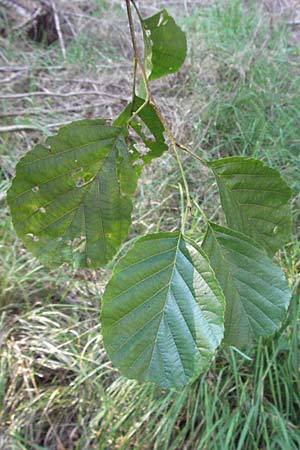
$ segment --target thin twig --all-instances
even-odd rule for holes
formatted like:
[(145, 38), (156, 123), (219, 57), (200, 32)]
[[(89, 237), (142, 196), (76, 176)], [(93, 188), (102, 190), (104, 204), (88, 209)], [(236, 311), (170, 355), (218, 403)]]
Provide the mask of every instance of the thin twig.
[[(136, 4), (135, 0), (126, 0), (126, 3), (128, 12), (128, 16), (131, 33), (133, 48), (138, 65), (141, 70), (148, 98), (150, 103), (154, 109), (158, 117), (162, 123), (170, 141), (179, 163), (181, 166), (177, 152), (177, 147), (183, 150), (191, 155), (198, 160), (207, 167), (207, 162), (183, 145), (178, 142), (177, 141), (170, 128), (153, 98), (151, 92), (148, 79), (146, 75), (145, 68), (140, 58), (136, 41), (130, 3), (132, 3), (134, 7), (141, 22), (142, 22), (142, 18), (140, 14), (139, 10)], [(192, 205), (188, 201), (188, 206)]]
[(63, 58), (66, 59), (66, 50), (63, 35), (61, 29), (59, 17), (55, 0), (51, 0), (51, 4), (54, 18), (55, 26), (57, 33), (61, 50), (62, 52)]
[(177, 142), (176, 141), (176, 146), (181, 149), (187, 153), (188, 153), (193, 157), (198, 160), (204, 165), (207, 166), (207, 161), (202, 158), (195, 153), (191, 150), (185, 146)]
[(42, 8), (40, 6), (29, 18), (19, 25), (12, 28), (13, 31), (19, 31), (25, 28), (31, 24), (41, 13), (42, 12)]
[[(0, 66), (0, 72), (7, 72), (24, 71), (28, 71), (32, 70), (32, 67), (30, 66), (22, 66), (12, 65), (8, 65), (6, 66)], [(34, 69), (37, 70), (41, 71), (42, 70), (46, 71), (57, 70), (65, 70), (67, 69), (63, 66), (35, 66)]]
[[(146, 91), (146, 98), (143, 104), (134, 112), (132, 114), (128, 121), (129, 124), (144, 108), (149, 102), (151, 97), (151, 93), (149, 87), (147, 77), (145, 71), (145, 69), (140, 57), (136, 40), (133, 20), (130, 0), (125, 0), (126, 2), (127, 12), (128, 18), (131, 37), (134, 54), (134, 64), (138, 66), (141, 72), (143, 80), (145, 85)], [(136, 78), (136, 72), (135, 75)]]
[(57, 128), (61, 126), (69, 124), (72, 121), (68, 121), (64, 122), (61, 122), (49, 124), (43, 126), (27, 125), (12, 125), (0, 127), (0, 133), (12, 132), (25, 131), (42, 131), (44, 127), (45, 128)]
[(36, 115), (47, 114), (59, 114), (67, 112), (72, 112), (81, 111), (84, 109), (90, 109), (94, 110), (95, 108), (103, 106), (107, 106), (108, 105), (107, 101), (106, 103), (100, 102), (102, 103), (92, 103), (92, 104), (69, 106), (64, 108), (52, 109), (47, 110), (39, 108), (40, 109), (29, 109), (17, 111), (9, 111), (0, 114), (0, 118), (27, 116)]
[[(126, 0), (126, 2), (128, 17), (132, 43), (136, 61), (140, 69), (145, 87), (146, 91), (146, 102), (134, 113), (137, 114), (149, 102), (152, 106), (163, 125), (167, 135), (171, 143), (171, 146), (175, 154), (180, 171), (182, 177), (187, 200), (186, 209), (183, 217), (182, 224), (182, 230), (184, 233), (184, 230), (188, 215), (192, 205), (191, 202), (188, 185), (184, 170), (179, 156), (177, 150), (177, 144), (176, 139), (160, 111), (158, 107), (153, 99), (150, 88), (144, 65), (140, 57), (136, 40), (134, 27), (131, 9), (131, 2), (137, 12), (139, 19), (141, 20), (140, 14), (136, 4), (134, 0)], [(130, 117), (129, 121), (133, 120)]]
[(17, 73), (13, 73), (15, 74), (12, 74), (8, 77), (4, 79), (0, 80), (0, 84), (3, 84), (8, 83), (16, 79), (17, 77), (18, 79), (19, 74)]
[(119, 96), (112, 94), (104, 92), (98, 91), (92, 90), (94, 91), (77, 91), (65, 93), (54, 92), (44, 91), (40, 91), (25, 93), (13, 94), (9, 94), (1, 95), (0, 98), (2, 100), (11, 99), (15, 99), (31, 97), (35, 96), (38, 97), (44, 96), (53, 97), (69, 97), (73, 96), (94, 95), (101, 95), (114, 98), (119, 98)]
[(62, 15), (62, 16), (69, 28), (69, 30), (72, 36), (75, 37), (77, 34), (74, 28), (72, 23), (71, 22), (68, 17), (63, 14)]
[(137, 60), (135, 56), (134, 58), (134, 62), (133, 75), (132, 92), (132, 98), (131, 111), (131, 115), (132, 115), (134, 111), (133, 112), (134, 106), (134, 101), (136, 93), (136, 89), (137, 71)]

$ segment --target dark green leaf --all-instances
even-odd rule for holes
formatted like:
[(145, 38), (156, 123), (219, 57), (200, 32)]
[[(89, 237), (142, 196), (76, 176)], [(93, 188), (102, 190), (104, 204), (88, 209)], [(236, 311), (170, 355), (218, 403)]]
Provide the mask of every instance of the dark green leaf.
[(291, 209), (289, 203), (291, 195), (291, 190), (280, 176), (279, 172), (265, 165), (262, 161), (240, 157), (233, 157), (213, 161), (207, 164), (213, 171), (218, 184), (223, 209), (226, 217), (226, 221), (229, 227), (252, 237), (266, 248), (270, 257), (290, 239), (291, 227)]
[(208, 262), (207, 258), (195, 244), (187, 243), (179, 233), (158, 233), (140, 238), (133, 247), (117, 265), (103, 296), (102, 323), (105, 346), (112, 361), (127, 377), (143, 381), (151, 381), (163, 388), (178, 387), (187, 383), (205, 368), (223, 337), (224, 301), (223, 294)]
[(151, 79), (159, 78), (165, 75), (177, 72), (184, 62), (186, 56), (187, 48), (186, 35), (175, 22), (165, 9), (142, 21), (143, 31), (144, 31), (145, 53), (145, 66), (148, 78)]
[[(145, 147), (144, 151), (136, 149), (138, 146), (135, 142), (131, 144), (131, 158), (133, 162), (139, 159), (145, 164), (150, 163), (154, 158), (159, 157), (168, 149), (164, 136), (164, 127), (151, 104), (147, 103), (134, 119), (130, 123), (131, 126), (142, 140)], [(113, 125), (121, 126), (126, 124), (132, 115), (133, 112), (138, 110), (144, 103), (144, 100), (136, 96), (133, 103), (128, 104), (115, 121)], [(147, 130), (143, 130), (145, 126)]]
[(132, 166), (124, 138), (125, 128), (107, 126), (103, 120), (83, 120), (71, 124), (60, 129), (57, 135), (48, 138), (45, 145), (38, 145), (21, 159), (16, 168), (16, 176), (8, 193), (8, 201), (17, 234), (33, 254), (47, 265), (58, 265), (64, 262), (72, 263), (77, 267), (98, 267), (105, 264), (111, 259), (126, 236), (131, 220), (132, 201), (130, 197), (136, 189), (137, 178)]
[(290, 301), (291, 294), (283, 273), (279, 267), (274, 264), (262, 247), (254, 241), (241, 233), (210, 223), (202, 246), (209, 258), (211, 265), (224, 292), (226, 300), (225, 327), (225, 342), (238, 347), (243, 347), (250, 344), (260, 336), (269, 336), (279, 327)]

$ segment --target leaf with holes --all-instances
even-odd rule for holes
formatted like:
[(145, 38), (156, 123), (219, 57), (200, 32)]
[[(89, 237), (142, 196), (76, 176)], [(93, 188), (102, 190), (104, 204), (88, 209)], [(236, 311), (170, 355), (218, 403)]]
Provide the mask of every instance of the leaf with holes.
[(271, 257), (284, 244), (289, 241), (291, 232), (291, 209), (289, 203), (291, 191), (280, 175), (278, 171), (267, 166), (262, 161), (240, 157), (232, 157), (216, 160), (208, 163), (216, 178), (220, 193), (222, 205), (228, 226), (233, 229), (250, 236), (265, 247)]
[(274, 264), (262, 247), (254, 241), (241, 233), (210, 223), (202, 246), (209, 258), (211, 265), (224, 292), (226, 300), (225, 327), (225, 342), (238, 347), (243, 347), (253, 342), (259, 337), (272, 335), (278, 328), (285, 314), (290, 301), (291, 294), (283, 273), (279, 267)]
[(129, 154), (124, 138), (125, 128), (106, 125), (104, 119), (78, 121), (60, 129), (57, 135), (48, 138), (45, 145), (38, 145), (21, 159), (16, 168), (16, 174), (8, 194), (8, 201), (16, 231), (30, 251), (46, 265), (58, 265), (64, 262), (72, 263), (77, 267), (98, 267), (107, 263), (114, 255), (127, 234), (131, 219), (132, 202), (131, 197), (136, 188), (137, 176), (129, 158)]
[(178, 387), (187, 383), (204, 370), (223, 337), (224, 305), (223, 294), (205, 255), (194, 243), (188, 242), (179, 233), (158, 233), (140, 238), (116, 266), (112, 277), (106, 288), (103, 299), (102, 326), (105, 346), (112, 361), (128, 378), (154, 382), (162, 388)]
[(144, 60), (145, 58), (145, 67), (147, 76), (150, 80), (152, 79), (159, 78), (166, 75), (177, 72), (184, 62), (186, 57), (187, 49), (186, 35), (175, 22), (165, 9), (148, 18), (141, 21), (143, 30), (145, 51)]
[[(155, 110), (152, 105), (148, 103), (144, 107), (130, 123), (131, 126), (142, 141), (144, 148), (139, 148), (139, 146), (134, 140), (130, 146), (131, 150), (131, 158), (133, 162), (139, 161), (145, 164), (149, 164), (153, 159), (161, 156), (168, 148), (168, 146), (165, 141), (164, 134), (164, 127)], [(114, 125), (121, 126), (126, 125), (128, 121), (131, 117), (133, 112), (138, 110), (144, 103), (144, 100), (136, 96), (135, 96), (133, 104), (129, 103), (114, 122)]]

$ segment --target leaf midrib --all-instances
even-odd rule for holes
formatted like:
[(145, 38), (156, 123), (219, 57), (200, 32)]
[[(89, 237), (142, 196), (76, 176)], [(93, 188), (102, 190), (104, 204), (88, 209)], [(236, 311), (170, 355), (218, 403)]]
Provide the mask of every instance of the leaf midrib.
[(173, 266), (168, 284), (168, 289), (163, 308), (162, 307), (161, 316), (155, 335), (155, 340), (153, 344), (151, 355), (148, 366), (147, 373), (151, 367), (153, 359), (154, 353), (154, 349), (156, 348), (158, 337), (158, 332), (162, 322), (164, 315), (164, 313), (168, 299), (169, 289), (170, 289), (171, 281), (173, 277), (176, 263), (177, 255), (179, 248), (182, 236), (181, 232), (178, 237), (178, 241), (175, 250), (174, 261)]

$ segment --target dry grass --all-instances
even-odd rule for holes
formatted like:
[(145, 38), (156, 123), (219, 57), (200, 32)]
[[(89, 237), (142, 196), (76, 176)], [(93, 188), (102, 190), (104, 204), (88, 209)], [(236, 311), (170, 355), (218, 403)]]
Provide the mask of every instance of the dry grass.
[[(246, 361), (232, 351), (221, 353), (211, 370), (183, 392), (161, 393), (151, 386), (141, 386), (123, 379), (111, 366), (104, 353), (99, 326), (99, 302), (109, 271), (72, 272), (66, 268), (50, 273), (26, 252), (13, 233), (7, 209), (1, 208), (0, 299), (1, 316), (0, 327), (1, 360), (0, 367), (0, 449), (87, 450), (140, 449), (254, 450), (296, 450), (300, 440), (297, 415), (300, 409), (297, 353), (299, 349), (298, 322), (299, 245), (296, 239), (280, 255), (291, 285), (295, 285), (294, 316), (289, 320), (286, 334), (271, 343), (258, 345), (254, 364)], [(143, 13), (149, 14), (166, 5), (188, 32), (190, 51), (183, 69), (178, 73), (154, 84), (153, 92), (179, 140), (189, 144), (196, 151), (210, 157), (241, 153), (260, 157), (281, 169), (293, 188), (295, 218), (299, 223), (299, 129), (298, 85), (299, 53), (293, 44), (298, 32), (296, 28), (291, 39), (281, 25), (291, 18), (281, 14), (278, 26), (279, 5), (272, 2), (272, 12), (260, 9), (259, 17), (250, 15), (255, 2), (249, 0), (242, 15), (228, 10), (221, 14), (211, 7), (213, 1), (141, 1)], [(56, 129), (50, 125), (83, 117), (115, 117), (131, 97), (131, 50), (124, 6), (120, 1), (80, 0), (71, 3), (62, 0), (62, 10), (74, 29), (74, 37), (66, 40), (66, 57), (65, 61), (58, 42), (46, 48), (25, 39), (21, 32), (0, 40), (0, 126), (29, 125), (39, 130), (0, 133), (0, 193), (5, 191), (13, 175), (16, 161), (39, 140)], [(131, 236), (160, 229), (171, 230), (179, 226), (179, 187), (180, 175), (172, 154), (168, 154), (146, 169), (136, 196)], [(192, 196), (199, 201), (210, 217), (219, 218), (218, 200), (211, 176), (183, 154)], [(203, 223), (200, 214), (192, 210), (191, 233), (201, 237)], [(264, 105), (280, 104), (270, 120)], [(266, 43), (265, 39), (272, 23), (275, 31)], [(238, 2), (232, 0), (236, 12)]]

